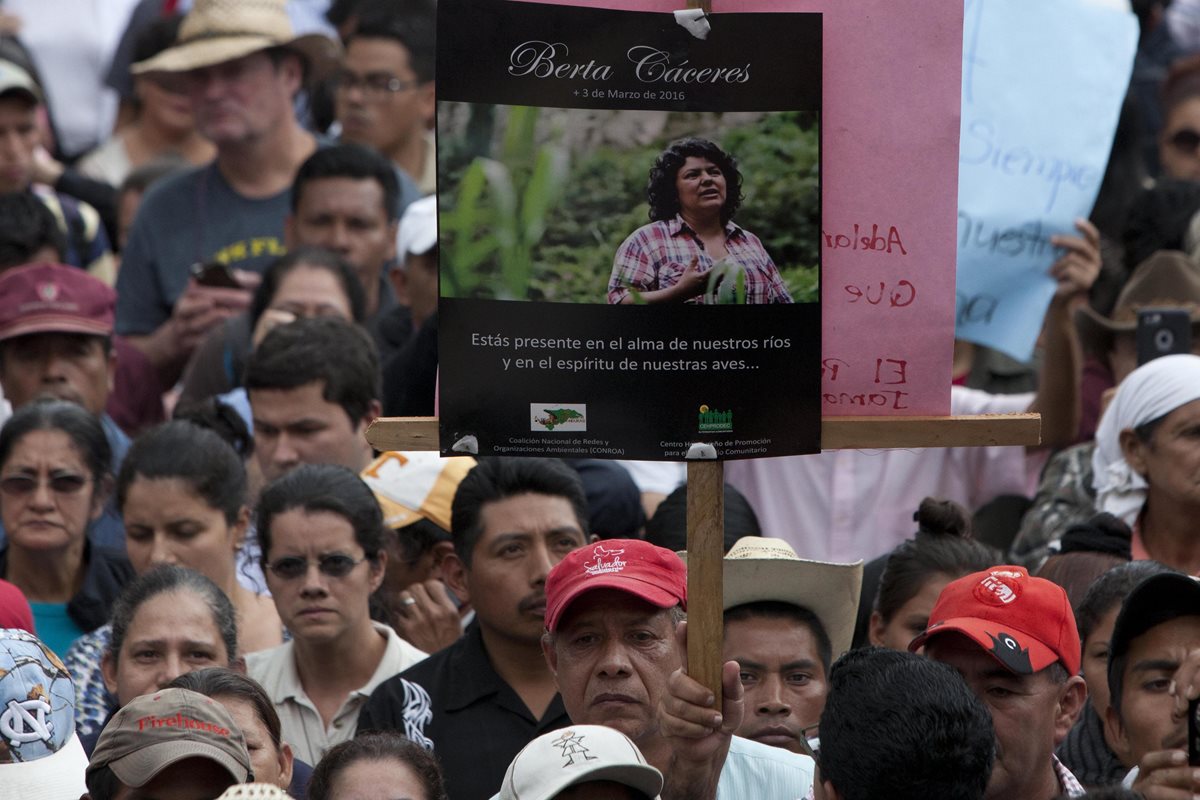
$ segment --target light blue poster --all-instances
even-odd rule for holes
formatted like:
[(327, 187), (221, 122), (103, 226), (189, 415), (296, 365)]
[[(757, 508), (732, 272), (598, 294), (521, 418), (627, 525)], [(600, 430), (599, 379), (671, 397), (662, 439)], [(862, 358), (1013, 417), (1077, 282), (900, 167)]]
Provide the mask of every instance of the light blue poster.
[(1030, 359), (1056, 284), (1047, 272), (1062, 252), (1049, 243), (1054, 234), (1076, 234), (1073, 221), (1090, 214), (1102, 181), (1120, 109), (1128, 85), (1139, 31), (1134, 15), (1082, 0), (965, 0), (958, 220), (956, 337), (998, 349), (1024, 362)]

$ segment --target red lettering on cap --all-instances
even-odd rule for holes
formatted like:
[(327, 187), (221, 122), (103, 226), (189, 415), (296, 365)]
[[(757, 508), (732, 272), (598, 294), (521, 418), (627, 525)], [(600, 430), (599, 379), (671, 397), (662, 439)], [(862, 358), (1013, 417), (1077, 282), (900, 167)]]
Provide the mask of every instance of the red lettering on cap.
[(993, 572), (984, 577), (975, 588), (974, 593), (977, 600), (988, 605), (997, 606), (1009, 605), (1017, 600), (1020, 593), (1018, 583), (1012, 578), (1019, 577), (1011, 573)]

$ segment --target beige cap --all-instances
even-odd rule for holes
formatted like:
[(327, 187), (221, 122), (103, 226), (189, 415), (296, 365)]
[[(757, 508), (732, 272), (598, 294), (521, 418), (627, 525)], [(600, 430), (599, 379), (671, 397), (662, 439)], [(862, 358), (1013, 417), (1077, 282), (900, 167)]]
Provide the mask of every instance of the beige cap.
[(118, 711), (104, 728), (93, 751), (87, 771), (88, 775), (107, 765), (124, 785), (135, 788), (144, 786), (168, 766), (189, 758), (207, 758), (224, 767), (237, 783), (245, 782), (253, 775), (243, 735), (226, 709), (218, 702), (196, 692), (179, 688), (168, 688), (136, 698)]

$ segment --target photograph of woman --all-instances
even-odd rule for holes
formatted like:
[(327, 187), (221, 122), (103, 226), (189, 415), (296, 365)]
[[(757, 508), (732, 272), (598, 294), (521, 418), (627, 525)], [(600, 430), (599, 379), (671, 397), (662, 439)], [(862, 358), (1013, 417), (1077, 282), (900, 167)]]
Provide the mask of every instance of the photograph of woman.
[(742, 303), (757, 304), (794, 302), (776, 266), (758, 237), (732, 221), (742, 201), (742, 177), (734, 157), (709, 140), (688, 137), (670, 144), (656, 159), (649, 174), (646, 192), (651, 222), (630, 234), (617, 250), (607, 292), (609, 304), (652, 303)]

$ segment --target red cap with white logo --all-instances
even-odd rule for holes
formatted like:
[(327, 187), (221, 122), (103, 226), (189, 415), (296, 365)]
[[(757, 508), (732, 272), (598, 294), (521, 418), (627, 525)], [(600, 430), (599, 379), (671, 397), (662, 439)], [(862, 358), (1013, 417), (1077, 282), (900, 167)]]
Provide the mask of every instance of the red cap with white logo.
[(926, 644), (930, 638), (950, 631), (969, 637), (1013, 673), (1034, 674), (1060, 660), (1070, 675), (1078, 674), (1080, 668), (1081, 648), (1073, 611), (1065, 591), (1058, 585), (1044, 579), (1030, 576), (1024, 567), (1006, 565), (975, 573), (951, 582), (943, 589), (930, 615), (930, 626), (908, 646), (914, 652)]
[(609, 539), (573, 551), (550, 571), (545, 586), (546, 601), (545, 624), (547, 631), (554, 632), (568, 605), (585, 592), (597, 589), (614, 589), (628, 593), (660, 608), (669, 608), (679, 605), (686, 609), (686, 565), (676, 553), (641, 540)]

